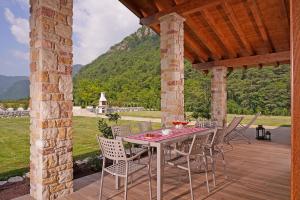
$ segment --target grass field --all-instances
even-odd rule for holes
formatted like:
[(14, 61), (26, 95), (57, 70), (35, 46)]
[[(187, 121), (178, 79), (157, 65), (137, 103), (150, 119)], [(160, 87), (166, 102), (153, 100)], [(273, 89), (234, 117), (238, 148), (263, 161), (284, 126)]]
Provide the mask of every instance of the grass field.
[[(4, 179), (8, 176), (18, 175), (26, 171), (29, 166), (29, 118), (14, 118), (12, 119), (0, 119), (0, 180)], [(73, 140), (74, 144), (73, 149), (75, 160), (89, 155), (94, 154), (98, 151), (98, 145), (96, 141), (96, 134), (98, 134), (97, 125), (98, 118), (80, 117), (74, 117), (73, 121), (74, 129)], [(120, 121), (119, 124), (132, 124), (133, 132), (137, 132), (136, 122), (132, 121)], [(155, 129), (156, 128), (160, 127), (159, 124), (154, 124)], [(111, 122), (108, 123), (112, 124)]]
[[(288, 116), (264, 116), (262, 115), (256, 120), (255, 125), (260, 124), (267, 126), (290, 126), (291, 122), (291, 118)], [(160, 111), (139, 111), (137, 112), (124, 112), (119, 114), (122, 116), (142, 117), (153, 118), (160, 118), (161, 114)], [(244, 117), (242, 123), (246, 124), (247, 123), (253, 118), (253, 115), (243, 115)], [(227, 121), (230, 122), (235, 115), (233, 114), (228, 114), (227, 117)], [(188, 111), (187, 116), (188, 116), (192, 113), (190, 113)]]
[[(16, 175), (28, 170), (29, 162), (29, 118), (15, 118), (11, 119), (0, 119), (0, 180), (8, 176)], [(75, 160), (97, 153), (98, 149), (98, 145), (96, 141), (96, 134), (98, 134), (97, 125), (98, 118), (82, 117), (74, 117), (73, 119), (74, 135), (73, 133), (74, 139), (73, 140), (74, 144), (73, 149)], [(255, 124), (262, 124), (266, 126), (290, 126), (290, 117), (280, 116), (260, 116)], [(121, 113), (122, 116), (147, 117), (154, 118), (160, 118), (160, 111), (144, 111), (140, 112)], [(133, 128), (133, 132), (137, 132), (136, 122), (132, 121), (120, 121), (119, 124), (130, 124)], [(253, 116), (247, 115), (242, 123), (247, 123)], [(228, 115), (228, 121), (230, 121), (234, 115)], [(154, 124), (154, 128), (159, 128), (161, 124)], [(112, 122), (108, 123), (112, 125)]]

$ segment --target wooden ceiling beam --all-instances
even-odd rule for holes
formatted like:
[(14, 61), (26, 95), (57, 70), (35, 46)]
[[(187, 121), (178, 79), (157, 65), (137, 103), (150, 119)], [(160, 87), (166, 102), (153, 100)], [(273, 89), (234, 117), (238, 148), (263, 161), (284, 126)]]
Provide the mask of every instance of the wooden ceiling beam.
[[(203, 62), (207, 61), (209, 56), (208, 54), (199, 44), (192, 36), (192, 34), (189, 27), (185, 27), (184, 30), (184, 45), (189, 47), (197, 57), (199, 61)], [(159, 10), (167, 10), (168, 8), (168, 6), (164, 1), (160, 0), (156, 0), (155, 3), (156, 8)], [(152, 26), (154, 26), (154, 24), (149, 25)]]
[(197, 61), (196, 62), (195, 57), (198, 57), (192, 53), (191, 52), (188, 48), (189, 47), (185, 47), (184, 50), (184, 54), (185, 58), (187, 58), (191, 63), (198, 62), (199, 62), (199, 60)]
[(213, 58), (217, 60), (222, 59), (223, 55), (225, 54), (222, 49), (216, 42), (208, 32), (199, 27), (198, 23), (197, 23), (189, 16), (187, 16), (185, 22), (188, 27), (190, 27), (191, 31), (200, 42), (209, 50), (212, 55)]
[(196, 0), (190, 0), (186, 2), (185, 3), (179, 4), (168, 9), (161, 11), (149, 16), (140, 19), (140, 24), (148, 26), (152, 24), (158, 24), (159, 22), (159, 18), (165, 15), (175, 12), (178, 14), (183, 16), (191, 14), (209, 7), (215, 6), (220, 4), (225, 0), (200, 0), (202, 1)]
[[(187, 44), (185, 43), (184, 42), (185, 47), (184, 48), (184, 54), (185, 58), (186, 58), (192, 63), (196, 62), (195, 61), (199, 62), (200, 60), (201, 62), (204, 60), (197, 59), (199, 60), (195, 60), (195, 57), (199, 57), (198, 56), (192, 53), (191, 52)], [(159, 25), (151, 25), (150, 27), (158, 34), (160, 34), (160, 29)]]
[(129, 4), (129, 1), (123, 0), (119, 0), (122, 4), (135, 14), (137, 17), (141, 18), (143, 17), (142, 13), (138, 12), (139, 9), (138, 6), (133, 4), (131, 0)]
[(284, 17), (286, 26), (287, 26), (287, 30), (289, 33), (290, 27), (290, 21), (289, 12), (287, 4), (288, 4), (287, 0), (279, 0), (280, 2), (280, 6), (282, 10), (282, 13)]
[(270, 53), (275, 51), (274, 45), (270, 37), (264, 22), (262, 16), (261, 12), (256, 2), (256, 0), (247, 0), (248, 5), (254, 18), (255, 22), (254, 22), (258, 28), (261, 36), (264, 42), (264, 43), (268, 45), (269, 51)]
[[(188, 16), (186, 16), (185, 19), (185, 25), (190, 28), (189, 29), (192, 35), (193, 34), (196, 38), (197, 40), (201, 41), (202, 44), (209, 50), (212, 55), (213, 58), (217, 60), (221, 59), (222, 57), (222, 49), (218, 48), (219, 47), (215, 42), (213, 39), (207, 32), (200, 28), (198, 24), (194, 21), (192, 17)], [(181, 0), (174, 0), (174, 3), (177, 5), (185, 1)]]
[(283, 52), (271, 53), (263, 55), (258, 55), (245, 57), (230, 59), (215, 61), (210, 62), (193, 64), (193, 67), (199, 70), (208, 70), (216, 66), (235, 67), (242, 67), (246, 65), (248, 66), (253, 65), (258, 65), (270, 63), (288, 61), (290, 60), (290, 51), (285, 51)]
[(238, 21), (235, 15), (232, 7), (229, 3), (228, 0), (225, 0), (224, 4), (223, 5), (224, 10), (231, 23), (233, 26), (241, 41), (249, 55), (253, 55), (255, 53), (247, 38)]
[(209, 56), (204, 50), (204, 49), (199, 46), (197, 41), (195, 41), (195, 39), (191, 37), (189, 33), (186, 32), (188, 31), (185, 31), (184, 42), (186, 45), (190, 47), (201, 61), (203, 62), (207, 61)]
[(217, 36), (219, 39), (224, 45), (226, 49), (230, 55), (230, 57), (234, 58), (237, 57), (237, 54), (232, 46), (232, 42), (229, 41), (227, 37), (223, 34), (223, 31), (218, 29), (217, 27), (218, 27), (217, 23), (213, 17), (209, 12), (208, 10), (204, 10), (201, 12), (204, 18), (210, 27)]

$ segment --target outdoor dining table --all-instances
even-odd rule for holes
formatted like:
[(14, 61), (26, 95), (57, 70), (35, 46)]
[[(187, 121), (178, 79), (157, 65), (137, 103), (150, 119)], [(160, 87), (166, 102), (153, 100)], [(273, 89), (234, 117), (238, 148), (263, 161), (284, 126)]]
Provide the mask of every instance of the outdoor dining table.
[[(163, 135), (161, 129), (157, 130), (149, 131), (138, 134), (125, 137), (118, 137), (118, 139), (123, 139), (123, 141), (137, 144), (146, 145), (150, 144), (150, 147), (155, 147), (157, 150), (157, 200), (163, 200), (163, 176), (164, 172), (163, 168), (164, 162), (164, 146), (176, 143), (182, 141), (195, 135), (203, 135), (213, 133), (214, 129), (203, 128), (189, 127), (184, 127), (182, 128), (171, 128), (169, 134)], [(120, 178), (116, 177), (116, 189), (119, 189), (119, 179)], [(150, 135), (153, 137), (148, 137)]]

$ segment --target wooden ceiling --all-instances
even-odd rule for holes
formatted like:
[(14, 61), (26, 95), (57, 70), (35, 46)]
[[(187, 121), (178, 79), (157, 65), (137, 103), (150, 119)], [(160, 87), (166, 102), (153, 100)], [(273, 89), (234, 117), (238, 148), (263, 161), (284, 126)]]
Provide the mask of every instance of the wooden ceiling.
[(185, 57), (192, 62), (194, 67), (201, 70), (207, 70), (214, 66), (241, 67), (270, 65), (278, 65), (282, 63), (289, 63), (290, 57), (290, 35), (289, 0), (118, 0), (122, 3), (136, 15), (140, 18), (140, 23), (150, 27), (156, 32), (160, 34), (159, 17), (174, 12), (178, 13), (186, 19), (184, 28), (185, 34), (184, 39), (185, 53)]

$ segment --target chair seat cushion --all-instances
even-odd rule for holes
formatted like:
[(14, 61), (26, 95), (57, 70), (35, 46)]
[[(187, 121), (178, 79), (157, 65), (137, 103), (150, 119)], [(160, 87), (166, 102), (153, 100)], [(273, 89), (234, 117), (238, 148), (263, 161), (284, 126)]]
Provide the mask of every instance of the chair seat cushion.
[[(118, 162), (105, 168), (104, 170), (111, 174), (121, 176), (126, 176), (126, 162), (124, 161), (118, 161)], [(128, 161), (128, 175), (136, 172), (146, 167), (148, 166), (146, 164), (142, 164), (136, 163), (132, 161)]]
[(144, 151), (145, 152), (147, 152), (147, 148), (139, 147), (132, 147), (134, 148), (126, 149), (125, 151), (127, 155), (131, 155), (130, 154), (134, 155)]

